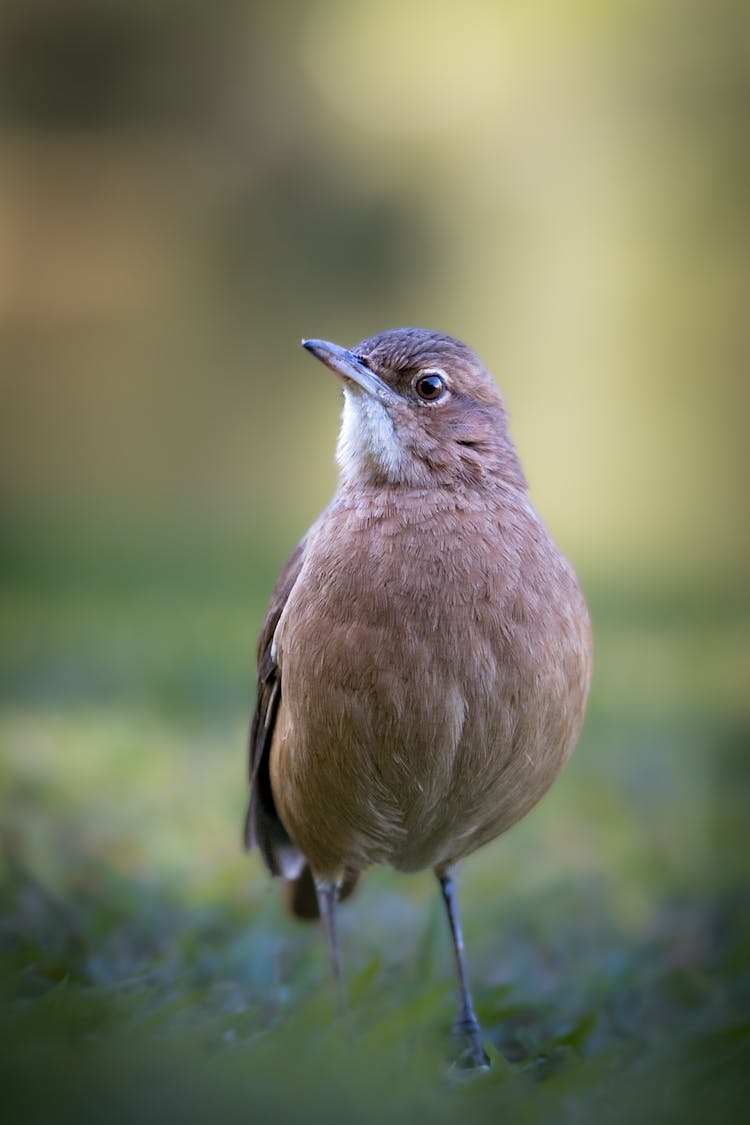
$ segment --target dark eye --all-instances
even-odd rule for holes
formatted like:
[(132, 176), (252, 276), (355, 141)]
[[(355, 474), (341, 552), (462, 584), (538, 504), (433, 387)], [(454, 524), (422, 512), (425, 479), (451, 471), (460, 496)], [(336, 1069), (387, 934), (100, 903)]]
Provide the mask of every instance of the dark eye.
[(442, 375), (437, 372), (427, 372), (419, 377), (415, 384), (415, 389), (420, 398), (430, 402), (438, 400), (443, 394), (445, 390), (445, 381)]

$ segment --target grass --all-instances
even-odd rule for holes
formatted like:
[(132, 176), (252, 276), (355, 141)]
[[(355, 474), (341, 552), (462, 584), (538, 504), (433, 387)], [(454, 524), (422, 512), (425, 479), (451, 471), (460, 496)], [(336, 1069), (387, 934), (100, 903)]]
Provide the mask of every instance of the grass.
[(455, 1003), (448, 938), (433, 877), (372, 871), (340, 919), (352, 1011), (337, 1023), (323, 946), (316, 927), (295, 925), (283, 915), (278, 888), (239, 847), (245, 783), (244, 740), (252, 698), (252, 651), (268, 576), (233, 574), (203, 584), (184, 574), (28, 566), (15, 554), (0, 595), (0, 786), (3, 796), (0, 955), (0, 1085), (10, 1121), (292, 1121), (449, 1121), (580, 1122), (734, 1120), (750, 1095), (750, 895), (748, 891), (748, 605), (728, 590), (707, 604), (696, 598), (594, 598), (597, 672), (585, 736), (563, 778), (525, 822), (466, 863), (459, 890), (477, 1004), (494, 1064), (490, 1073), (467, 1078), (450, 1067), (459, 1050), (448, 1034)]

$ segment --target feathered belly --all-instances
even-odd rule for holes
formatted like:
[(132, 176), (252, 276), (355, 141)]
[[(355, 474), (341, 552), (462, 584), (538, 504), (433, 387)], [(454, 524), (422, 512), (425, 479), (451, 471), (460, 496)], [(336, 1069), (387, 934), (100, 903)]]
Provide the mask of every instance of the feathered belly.
[(360, 634), (320, 637), (312, 660), (309, 636), (305, 642), (305, 660), (297, 663), (294, 643), (284, 655), (282, 704), (271, 756), (271, 778), (278, 810), (290, 834), (316, 871), (333, 877), (346, 868), (361, 869), (376, 862), (407, 871), (450, 864), (501, 833), (533, 806), (556, 777), (577, 736), (585, 691), (554, 669), (545, 677), (522, 660), (475, 642), (469, 651), (455, 638), (442, 660), (433, 645), (422, 644), (402, 631), (395, 647), (393, 629), (388, 636), (363, 638)]

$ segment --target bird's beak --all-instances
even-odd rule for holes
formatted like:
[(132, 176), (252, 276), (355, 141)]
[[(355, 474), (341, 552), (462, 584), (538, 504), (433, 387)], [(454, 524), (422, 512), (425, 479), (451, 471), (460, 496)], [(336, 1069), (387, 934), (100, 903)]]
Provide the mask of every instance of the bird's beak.
[(345, 383), (353, 383), (367, 393), (386, 403), (397, 397), (394, 391), (374, 372), (362, 363), (352, 352), (333, 343), (316, 339), (302, 340), (302, 346), (343, 379)]

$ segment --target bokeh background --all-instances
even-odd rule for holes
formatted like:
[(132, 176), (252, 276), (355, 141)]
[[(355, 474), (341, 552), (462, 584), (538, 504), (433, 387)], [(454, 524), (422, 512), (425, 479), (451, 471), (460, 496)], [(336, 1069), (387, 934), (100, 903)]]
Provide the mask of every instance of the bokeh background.
[[(292, 1115), (313, 1071), (321, 1114), (356, 1103), (372, 1071), (350, 1042), (344, 1089), (327, 1013), (325, 964), (314, 933), (287, 924), (256, 859), (240, 856), (245, 730), (253, 699), (254, 640), (275, 570), (332, 492), (340, 388), (298, 348), (307, 334), (348, 344), (381, 329), (410, 323), (449, 332), (471, 342), (502, 385), (534, 501), (579, 571), (593, 609), (597, 664), (587, 732), (565, 778), (529, 820), (467, 865), (463, 891), (479, 1004), (495, 1054), (494, 1084), (460, 1094), (462, 1115), (523, 1107), (528, 1120), (631, 1112), (635, 1096), (662, 1114), (734, 1105), (748, 1036), (747, 816), (750, 715), (748, 472), (750, 468), (750, 16), (741, 0), (565, 2), (302, 0), (5, 0), (0, 11), (0, 713), (3, 874), (2, 950), (11, 1087), (28, 1117), (48, 1113), (48, 1094), (31, 1080), (42, 1058), (72, 1118), (95, 1097), (125, 1115), (189, 1111), (202, 1102), (242, 1105), (249, 1075), (256, 1104)], [(407, 880), (377, 872), (347, 913), (345, 936), (364, 1045), (381, 1078), (366, 1105), (383, 1116), (386, 1094), (452, 1117), (458, 1095), (435, 1084), (451, 1006), (449, 957), (429, 875)], [(151, 1070), (154, 1044), (182, 1079)], [(289, 1058), (302, 1075), (290, 1093)]]

